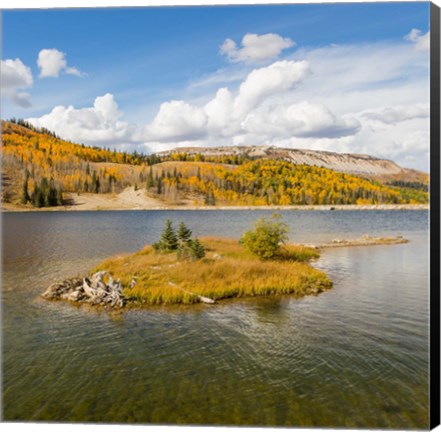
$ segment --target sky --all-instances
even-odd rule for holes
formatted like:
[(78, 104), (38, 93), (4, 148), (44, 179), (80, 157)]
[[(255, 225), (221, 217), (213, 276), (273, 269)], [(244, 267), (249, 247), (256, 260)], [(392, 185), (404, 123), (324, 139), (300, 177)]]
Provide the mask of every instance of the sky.
[(235, 6), (6, 10), (2, 12), (3, 40), (1, 67), (2, 119), (25, 118), (36, 126), (43, 126), (72, 141), (91, 145), (148, 153), (186, 146), (261, 145), (366, 154), (393, 160), (403, 166), (428, 171), (429, 133), (429, 2), (385, 3), (308, 4)]

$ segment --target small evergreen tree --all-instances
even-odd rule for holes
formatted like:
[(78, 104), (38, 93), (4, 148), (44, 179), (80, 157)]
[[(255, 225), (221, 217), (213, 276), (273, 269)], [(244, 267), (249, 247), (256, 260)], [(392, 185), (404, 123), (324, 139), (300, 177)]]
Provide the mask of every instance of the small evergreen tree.
[(180, 222), (178, 229), (177, 236), (179, 243), (182, 244), (186, 243), (191, 240), (192, 231), (188, 228), (186, 226), (184, 223), (185, 222)]
[(92, 175), (91, 186), (91, 192), (94, 193), (99, 193), (100, 185), (99, 176), (97, 176), (96, 171), (93, 171)]
[(159, 196), (162, 192), (162, 177), (159, 177), (157, 181), (157, 194), (159, 194)]
[(22, 193), (21, 200), (22, 204), (26, 204), (30, 199), (28, 188), (28, 184), (29, 172), (30, 171), (26, 170)]
[(173, 228), (171, 220), (166, 220), (164, 229), (161, 235), (160, 241), (152, 245), (156, 252), (165, 253), (170, 253), (176, 251), (178, 259), (189, 259), (194, 260), (202, 258), (205, 256), (205, 249), (198, 239), (191, 239), (192, 232), (182, 221), (179, 225), (177, 235)]
[(154, 244), (153, 243), (153, 248), (157, 251), (165, 253), (176, 251), (178, 248), (178, 240), (175, 232), (173, 228), (171, 220), (167, 219), (165, 223), (165, 227), (162, 233), (160, 241)]
[(205, 249), (198, 239), (191, 239), (184, 243), (179, 246), (177, 253), (178, 258), (180, 259), (195, 260), (203, 258), (205, 255)]
[(41, 190), (36, 184), (32, 195), (32, 202), (33, 206), (38, 208), (43, 207), (44, 203), (44, 198)]
[(147, 189), (153, 188), (155, 185), (153, 174), (152, 167), (150, 167), (148, 174), (146, 188), (147, 186)]
[(49, 205), (50, 206), (56, 206), (57, 204), (57, 192), (53, 178), (51, 178), (47, 195), (47, 201)]
[(199, 239), (196, 238), (190, 242), (190, 247), (193, 259), (200, 259), (204, 257), (206, 252), (204, 246), (200, 243)]

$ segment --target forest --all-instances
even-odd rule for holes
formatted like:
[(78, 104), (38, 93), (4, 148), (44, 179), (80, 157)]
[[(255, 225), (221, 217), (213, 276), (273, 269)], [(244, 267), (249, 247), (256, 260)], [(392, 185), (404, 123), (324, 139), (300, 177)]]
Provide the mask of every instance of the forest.
[(184, 199), (196, 205), (221, 206), (253, 205), (382, 204), (415, 204), (428, 202), (427, 185), (416, 182), (395, 181), (387, 183), (314, 166), (293, 164), (284, 160), (253, 158), (237, 155), (229, 155), (205, 157), (199, 154), (173, 153), (164, 156), (121, 152), (108, 148), (92, 147), (64, 140), (49, 130), (36, 128), (24, 120), (2, 121), (2, 162), (3, 202), (38, 208), (65, 205), (72, 194), (116, 194), (131, 187), (168, 204), (179, 205)]

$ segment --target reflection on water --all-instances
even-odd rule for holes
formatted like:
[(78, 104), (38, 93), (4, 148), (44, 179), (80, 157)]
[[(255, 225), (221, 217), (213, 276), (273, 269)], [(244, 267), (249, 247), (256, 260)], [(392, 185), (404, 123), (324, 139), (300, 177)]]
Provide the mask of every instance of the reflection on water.
[(54, 280), (84, 272), (107, 256), (135, 250), (156, 239), (167, 216), (176, 222), (184, 220), (198, 236), (217, 235), (237, 237), (265, 212), (260, 211), (200, 212), (120, 212), (5, 214), (3, 222), (3, 384), (5, 419), (114, 422), (218, 424), (342, 427), (427, 428), (428, 403), (428, 263), (427, 212), (412, 211), (376, 212), (280, 212), (290, 225), (293, 241), (322, 242), (337, 237), (356, 237), (362, 234), (400, 234), (412, 240), (404, 245), (345, 248), (325, 251), (316, 265), (327, 272), (334, 282), (334, 289), (317, 296), (296, 300), (289, 296), (223, 302), (214, 306), (163, 307), (109, 314), (86, 308), (41, 300), (38, 295)]

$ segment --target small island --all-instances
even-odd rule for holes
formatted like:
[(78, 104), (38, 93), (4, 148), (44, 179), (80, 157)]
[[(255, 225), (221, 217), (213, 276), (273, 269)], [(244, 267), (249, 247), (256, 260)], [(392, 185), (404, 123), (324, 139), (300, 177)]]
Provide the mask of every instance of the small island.
[(254, 229), (246, 232), (240, 241), (232, 239), (210, 237), (199, 239), (192, 238), (192, 233), (182, 222), (176, 234), (170, 221), (167, 222), (159, 242), (145, 247), (137, 253), (107, 259), (91, 272), (88, 278), (76, 277), (51, 285), (42, 296), (47, 299), (83, 302), (111, 307), (139, 307), (153, 305), (212, 303), (229, 298), (269, 295), (291, 294), (296, 296), (315, 295), (332, 287), (332, 282), (325, 273), (310, 266), (309, 261), (319, 257), (318, 251), (312, 247), (286, 244), (288, 228), (276, 214), (271, 218), (258, 220)]
[(298, 298), (307, 295), (316, 295), (333, 287), (332, 282), (324, 272), (313, 267), (310, 262), (320, 256), (319, 250), (331, 247), (401, 244), (409, 241), (401, 237), (373, 237), (365, 235), (358, 239), (338, 240), (318, 245), (287, 244), (288, 226), (275, 214), (270, 218), (262, 218), (255, 224), (254, 229), (245, 232), (240, 240), (216, 237), (192, 238), (192, 231), (181, 222), (176, 232), (171, 221), (167, 220), (160, 240), (152, 245), (148, 245), (136, 253), (110, 258), (100, 264), (86, 277), (76, 277), (52, 284), (41, 296), (47, 300), (61, 300), (103, 306), (108, 309), (126, 307), (141, 307), (159, 305), (207, 303), (212, 304), (224, 299), (273, 295), (292, 295)]

